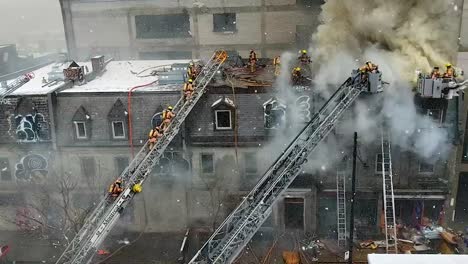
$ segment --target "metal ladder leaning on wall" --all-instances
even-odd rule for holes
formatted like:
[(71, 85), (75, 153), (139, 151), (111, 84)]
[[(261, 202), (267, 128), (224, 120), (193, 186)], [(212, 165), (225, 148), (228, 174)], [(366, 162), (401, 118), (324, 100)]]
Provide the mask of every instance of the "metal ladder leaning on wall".
[(342, 84), (312, 119), (299, 133), (262, 177), (254, 188), (235, 210), (228, 216), (191, 260), (189, 264), (227, 264), (232, 263), (270, 214), (274, 203), (301, 172), (302, 165), (306, 162), (309, 155), (329, 133), (343, 114), (368, 85), (351, 77)]
[(337, 232), (338, 246), (344, 248), (346, 245), (347, 240), (346, 235), (346, 183), (345, 185), (346, 179), (347, 174), (348, 176), (348, 171), (347, 160), (343, 160), (338, 166), (337, 171), (336, 181), (337, 185)]
[(385, 128), (382, 124), (381, 133), (382, 168), (383, 188), (384, 214), (385, 223), (384, 230), (385, 228), (386, 250), (387, 254), (398, 254), (397, 242), (396, 225), (394, 196), (393, 183), (392, 161), (391, 158), (391, 140), (389, 132)]
[(97, 248), (113, 227), (122, 211), (132, 199), (135, 194), (131, 188), (136, 184), (143, 184), (145, 180), (169, 144), (177, 134), (181, 125), (192, 109), (204, 93), (207, 86), (221, 66), (227, 58), (227, 53), (222, 50), (215, 52), (194, 81), (195, 85), (191, 100), (185, 101), (181, 98), (174, 107), (175, 116), (163, 136), (159, 139), (154, 147), (150, 150), (148, 144), (148, 140), (120, 176), (124, 184), (124, 190), (116, 199), (112, 198), (108, 195), (101, 201), (93, 212), (87, 219), (84, 225), (71, 242), (57, 261), (56, 264), (74, 264), (89, 263), (92, 259), (96, 252)]

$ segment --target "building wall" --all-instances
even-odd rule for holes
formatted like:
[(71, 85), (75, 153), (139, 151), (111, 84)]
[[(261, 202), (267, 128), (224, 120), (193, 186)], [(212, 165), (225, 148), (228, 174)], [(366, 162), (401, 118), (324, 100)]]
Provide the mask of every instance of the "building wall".
[[(320, 1), (311, 6), (307, 7), (296, 5), (296, 1), (291, 0), (253, 1), (203, 1), (202, 5), (195, 1), (160, 1), (156, 2), (138, 1), (115, 1), (111, 3), (95, 1), (78, 1), (62, 0), (62, 9), (67, 37), (68, 46), (73, 57), (82, 59), (101, 53), (118, 59), (143, 58), (141, 52), (177, 52), (184, 51), (196, 58), (202, 57), (216, 49), (237, 50), (243, 56), (247, 56), (251, 48), (259, 50), (261, 56), (275, 55), (276, 51), (294, 47), (298, 36), (297, 25), (313, 28), (318, 24), (318, 17)], [(135, 16), (143, 15), (176, 14), (187, 13), (190, 17), (190, 37), (155, 39), (138, 39), (136, 33)], [(236, 13), (236, 32), (213, 32), (213, 14)], [(301, 36), (307, 40), (310, 36)]]

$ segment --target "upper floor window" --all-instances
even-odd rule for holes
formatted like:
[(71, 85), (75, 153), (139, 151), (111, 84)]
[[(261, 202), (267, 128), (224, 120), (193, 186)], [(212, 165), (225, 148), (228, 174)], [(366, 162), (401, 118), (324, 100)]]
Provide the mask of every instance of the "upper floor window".
[(236, 25), (236, 14), (234, 13), (222, 13), (220, 14), (213, 14), (213, 31), (216, 32), (234, 32), (237, 30)]
[(123, 121), (112, 121), (112, 128), (113, 138), (116, 139), (121, 139), (125, 138), (125, 134), (124, 123)]
[(148, 39), (171, 38), (185, 38), (190, 37), (190, 25), (189, 14), (182, 13), (184, 14), (158, 15), (141, 15), (135, 16), (136, 38), (141, 39)]
[(82, 157), (81, 156), (80, 161), (82, 176), (86, 178), (92, 178), (96, 177), (96, 163), (94, 158), (92, 157)]
[(214, 102), (212, 106), (211, 106), (214, 111), (214, 130), (231, 130), (234, 128), (235, 110), (235, 106), (232, 100), (228, 99), (230, 98), (223, 97)]
[(10, 181), (12, 180), (12, 176), (11, 172), (8, 158), (0, 158), (0, 179), (3, 181)]
[(286, 114), (286, 105), (275, 98), (271, 98), (263, 104), (264, 112), (264, 124), (265, 128), (270, 129), (277, 129), (281, 127), (285, 124)]
[(204, 173), (209, 174), (214, 173), (214, 154), (210, 153), (202, 153), (201, 156), (201, 169), (202, 173)]
[(91, 125), (90, 120), (90, 116), (87, 112), (85, 108), (81, 105), (78, 110), (75, 113), (72, 119), (74, 128), (75, 130), (75, 138), (80, 140), (89, 138), (90, 130), (89, 130)]
[(427, 111), (427, 115), (432, 118), (435, 122), (440, 123), (442, 122), (442, 115), (443, 111), (440, 109), (428, 109)]
[(126, 137), (127, 116), (128, 114), (123, 104), (119, 98), (114, 104), (108, 115), (108, 119), (110, 123), (110, 127), (111, 137), (114, 139), (125, 139)]

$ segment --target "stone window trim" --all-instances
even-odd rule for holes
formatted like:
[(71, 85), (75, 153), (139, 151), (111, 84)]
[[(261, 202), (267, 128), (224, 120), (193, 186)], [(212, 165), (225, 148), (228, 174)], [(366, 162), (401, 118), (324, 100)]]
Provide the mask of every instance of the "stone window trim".
[[(205, 153), (200, 153), (200, 171), (202, 175), (212, 175), (215, 173), (214, 158), (214, 153), (208, 152), (203, 152)], [(204, 164), (204, 157), (208, 157), (212, 160), (208, 162), (212, 163), (210, 164)]]
[(82, 121), (74, 121), (75, 130), (75, 134), (76, 138), (80, 140), (83, 139), (88, 139), (86, 122)]
[[(125, 121), (116, 120), (112, 120), (114, 121), (111, 121), (112, 134), (112, 138), (115, 139), (126, 139)], [(121, 127), (116, 126), (117, 124), (121, 124)], [(118, 130), (122, 129), (121, 130), (121, 131)]]

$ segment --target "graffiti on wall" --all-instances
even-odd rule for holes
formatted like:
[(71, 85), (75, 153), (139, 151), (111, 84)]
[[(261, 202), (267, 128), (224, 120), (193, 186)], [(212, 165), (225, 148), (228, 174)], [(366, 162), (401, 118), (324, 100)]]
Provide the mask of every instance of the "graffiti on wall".
[(277, 129), (283, 126), (285, 122), (286, 116), (286, 106), (275, 98), (272, 98), (263, 104), (264, 110), (264, 127), (268, 129)]
[(311, 115), (310, 108), (311, 110), (310, 99), (311, 101), (310, 96), (306, 95), (305, 95), (298, 97), (295, 102), (295, 104), (297, 108), (299, 120), (302, 122), (310, 122), (311, 120)]
[(24, 181), (41, 182), (47, 177), (48, 173), (48, 164), (47, 159), (43, 156), (39, 154), (33, 154), (31, 153), (21, 158), (21, 160), (16, 164), (16, 168), (15, 175), (17, 180)]
[(18, 115), (14, 117), (14, 122), (16, 126), (16, 137), (18, 141), (25, 142), (36, 142), (49, 139), (49, 127), (44, 117), (41, 113), (37, 113), (24, 115)]

